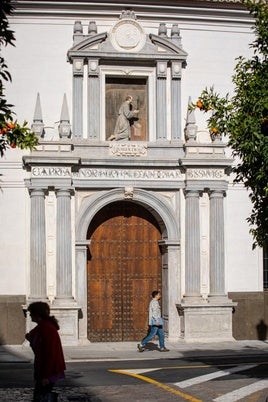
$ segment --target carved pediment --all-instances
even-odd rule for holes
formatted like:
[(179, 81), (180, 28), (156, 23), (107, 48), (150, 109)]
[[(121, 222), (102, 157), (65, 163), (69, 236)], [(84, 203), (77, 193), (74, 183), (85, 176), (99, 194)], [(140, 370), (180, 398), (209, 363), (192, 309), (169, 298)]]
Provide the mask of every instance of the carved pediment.
[(126, 60), (137, 59), (152, 61), (161, 58), (173, 60), (186, 60), (187, 54), (181, 47), (178, 27), (172, 27), (170, 38), (160, 30), (166, 29), (165, 24), (160, 24), (159, 35), (151, 34), (146, 34), (143, 28), (132, 13), (123, 13), (120, 18), (113, 26), (110, 31), (98, 34), (96, 30), (88, 35), (83, 35), (81, 31), (76, 35), (75, 44), (68, 52), (68, 57), (71, 62), (73, 58), (89, 57), (93, 57), (104, 60), (107, 59), (122, 59)]

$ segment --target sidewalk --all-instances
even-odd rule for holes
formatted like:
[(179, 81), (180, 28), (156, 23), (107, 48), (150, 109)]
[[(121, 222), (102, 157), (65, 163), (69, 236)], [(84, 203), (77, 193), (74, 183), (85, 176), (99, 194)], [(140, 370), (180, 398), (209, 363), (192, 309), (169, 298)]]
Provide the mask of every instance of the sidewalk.
[[(258, 355), (264, 355), (268, 358), (268, 342), (258, 341), (239, 341), (212, 343), (185, 343), (183, 341), (175, 343), (166, 343), (166, 347), (171, 350), (166, 353), (160, 353), (157, 349), (157, 342), (148, 344), (148, 349), (141, 353), (137, 351), (137, 342), (99, 343), (92, 343), (82, 346), (63, 346), (66, 362), (121, 360), (132, 360), (168, 358), (171, 359), (216, 356), (235, 356)], [(0, 345), (0, 362), (10, 363), (13, 362), (33, 362), (33, 354), (28, 342), (21, 345)]]

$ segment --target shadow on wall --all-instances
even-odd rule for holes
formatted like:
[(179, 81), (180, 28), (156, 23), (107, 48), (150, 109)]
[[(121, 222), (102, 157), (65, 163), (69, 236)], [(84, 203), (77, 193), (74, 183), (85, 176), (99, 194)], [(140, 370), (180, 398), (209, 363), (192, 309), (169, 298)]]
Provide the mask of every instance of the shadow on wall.
[(263, 341), (268, 340), (268, 303), (268, 292), (230, 292), (228, 295), (237, 305), (234, 310), (232, 318), (233, 328), (233, 335), (236, 340), (259, 340)]
[(258, 336), (258, 340), (265, 341), (267, 338), (267, 328), (268, 328), (264, 321), (262, 320), (260, 320), (260, 321), (257, 325), (256, 327)]

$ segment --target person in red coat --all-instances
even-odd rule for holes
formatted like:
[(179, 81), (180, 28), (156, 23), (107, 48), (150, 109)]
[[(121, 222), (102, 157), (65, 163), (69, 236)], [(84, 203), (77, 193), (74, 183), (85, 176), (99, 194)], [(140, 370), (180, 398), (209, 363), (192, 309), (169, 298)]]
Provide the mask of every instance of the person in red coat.
[(58, 333), (59, 327), (58, 322), (54, 316), (50, 316), (50, 309), (48, 304), (42, 301), (31, 303), (28, 308), (32, 321), (38, 323), (25, 337), (30, 343), (30, 345), (34, 353), (34, 379), (35, 381), (34, 396), (33, 402), (40, 401), (49, 392), (51, 392), (56, 381), (65, 377), (64, 372), (66, 369), (63, 351), (60, 337)]

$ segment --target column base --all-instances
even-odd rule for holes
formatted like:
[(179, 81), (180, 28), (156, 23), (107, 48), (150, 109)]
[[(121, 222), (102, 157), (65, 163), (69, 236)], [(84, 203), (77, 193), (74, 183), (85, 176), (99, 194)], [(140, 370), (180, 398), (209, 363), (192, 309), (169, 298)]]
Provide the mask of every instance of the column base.
[(206, 298), (205, 300), (201, 295), (184, 295), (181, 302), (183, 306), (184, 305), (195, 305), (206, 304), (207, 302)]
[(40, 302), (38, 301), (49, 303), (49, 300), (47, 296), (29, 296), (27, 299), (27, 306), (30, 306), (28, 305), (34, 302)]
[(67, 297), (65, 296), (63, 297), (55, 297), (53, 301), (52, 302), (52, 306), (63, 306), (61, 307), (68, 306), (76, 306), (77, 304), (74, 298), (71, 296)]
[(207, 298), (207, 302), (210, 304), (222, 304), (220, 305), (228, 304), (229, 306), (230, 301), (231, 301), (226, 294), (219, 295), (215, 294), (216, 295), (210, 294), (209, 294)]
[(177, 305), (178, 312), (182, 319), (181, 338), (187, 342), (212, 342), (233, 341), (234, 339), (232, 333), (232, 314), (233, 308), (236, 304), (230, 300), (223, 303), (212, 303), (212, 301), (206, 304), (197, 305), (182, 303)]
[(80, 307), (79, 307), (73, 303), (68, 306), (66, 305), (62, 306), (54, 304), (51, 307), (51, 315), (54, 315), (57, 320), (58, 320), (60, 328), (59, 332), (61, 339), (62, 344), (66, 346), (71, 345), (78, 345), (79, 343), (78, 322), (78, 318)]

